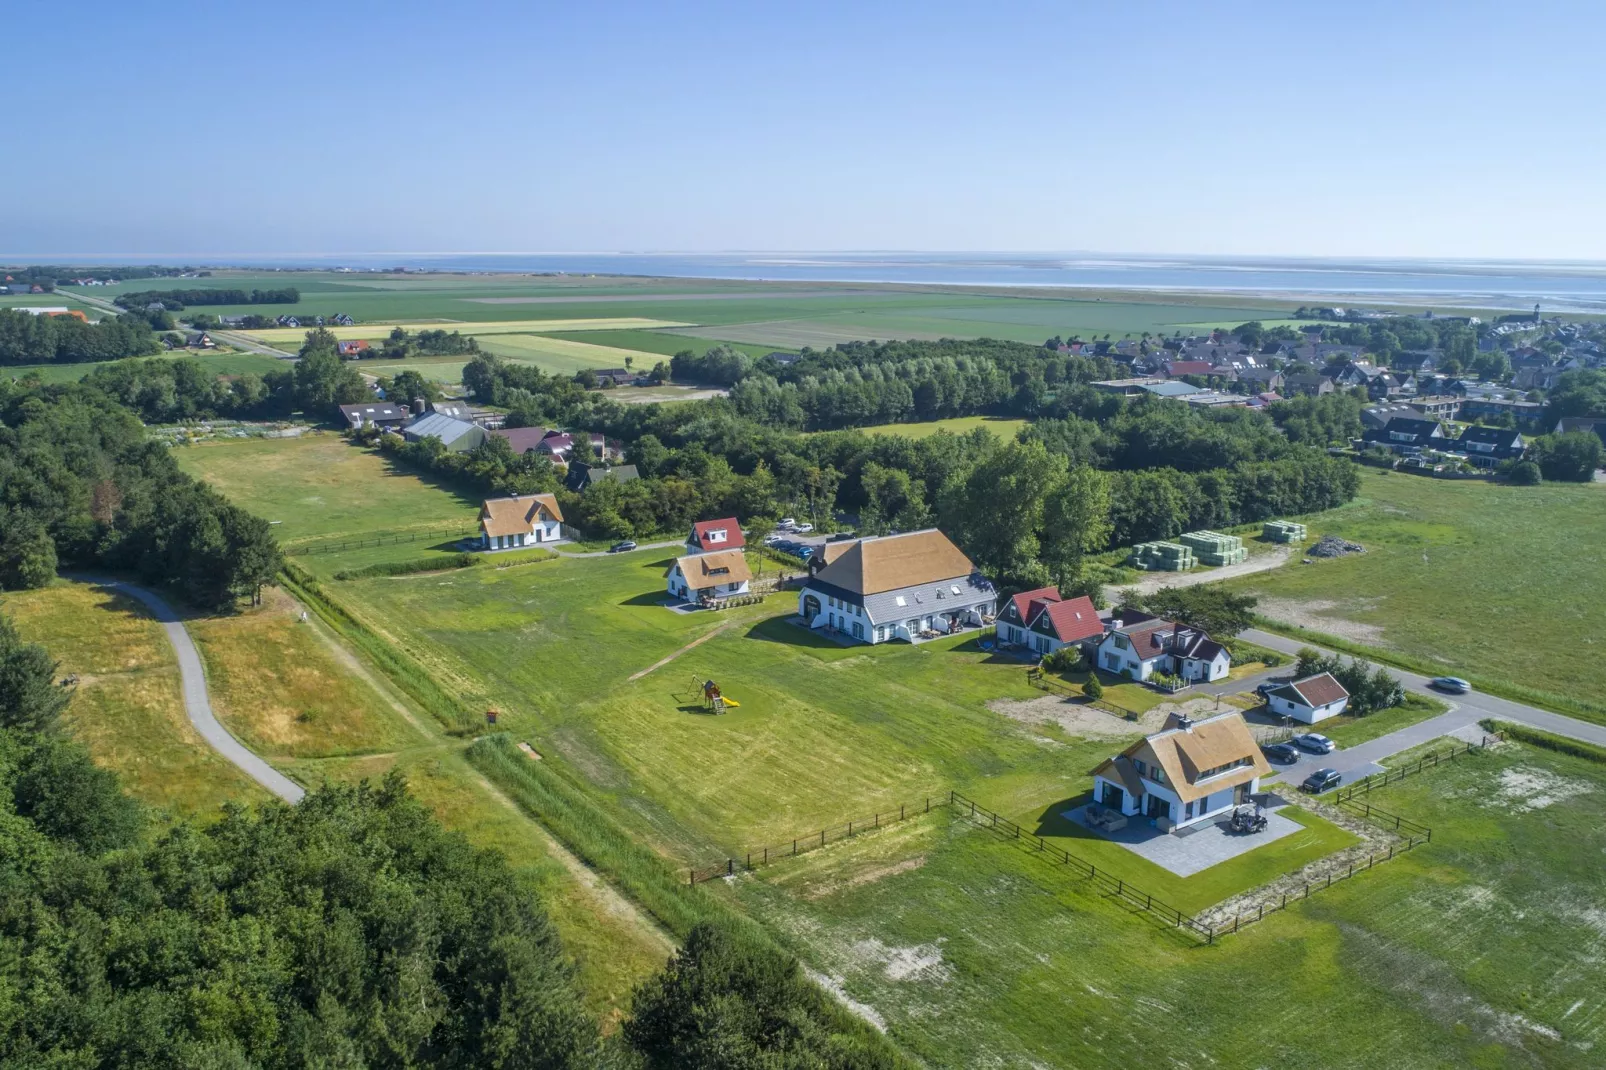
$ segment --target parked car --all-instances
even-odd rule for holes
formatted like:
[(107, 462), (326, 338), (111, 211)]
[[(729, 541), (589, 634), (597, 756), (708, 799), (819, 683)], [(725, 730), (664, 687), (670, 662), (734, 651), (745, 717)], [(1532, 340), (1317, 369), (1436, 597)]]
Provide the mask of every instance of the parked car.
[(1430, 686), (1438, 690), (1455, 694), (1467, 694), (1471, 689), (1470, 683), (1463, 679), (1449, 676), (1435, 678), (1430, 681)]
[(1290, 742), (1301, 749), (1318, 754), (1327, 754), (1333, 752), (1337, 746), (1326, 736), (1316, 733), (1306, 733), (1294, 737)]
[(784, 541), (784, 537), (779, 534), (772, 533), (764, 537), (763, 542), (765, 546), (775, 547)]
[(1255, 687), (1254, 692), (1264, 699), (1269, 693), (1282, 685), (1269, 682), (1263, 682)]
[(797, 524), (793, 526), (792, 530), (798, 534), (811, 534), (814, 530), (814, 526), (810, 523)]
[(776, 528), (783, 531), (793, 529), (796, 525), (796, 518), (786, 517), (781, 519), (777, 523)]
[(1288, 742), (1281, 742), (1268, 745), (1262, 748), (1264, 754), (1269, 760), (1282, 763), (1292, 763), (1297, 761), (1299, 757), (1299, 749)]
[(840, 531), (830, 535), (827, 541), (831, 542), (846, 541), (853, 540), (858, 538), (856, 532), (850, 531)]
[(814, 555), (815, 549), (810, 546), (803, 546), (796, 552), (796, 556), (806, 562)]
[(612, 545), (609, 549), (608, 553), (613, 553), (628, 552), (636, 550), (638, 546), (637, 542), (630, 540), (623, 540)]
[(1319, 794), (1338, 786), (1342, 781), (1342, 774), (1332, 768), (1323, 768), (1314, 772), (1301, 783), (1301, 790), (1314, 794)]

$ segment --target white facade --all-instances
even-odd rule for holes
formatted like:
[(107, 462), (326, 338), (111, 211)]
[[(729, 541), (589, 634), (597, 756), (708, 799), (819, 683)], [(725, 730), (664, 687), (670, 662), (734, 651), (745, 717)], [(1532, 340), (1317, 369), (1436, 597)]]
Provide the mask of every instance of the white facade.
[(1186, 680), (1200, 682), (1209, 682), (1225, 679), (1230, 673), (1231, 658), (1224, 649), (1218, 649), (1213, 658), (1209, 659), (1197, 658), (1179, 658), (1179, 675)]
[(1254, 778), (1243, 784), (1222, 788), (1190, 802), (1183, 802), (1172, 789), (1145, 776), (1138, 778), (1145, 794), (1137, 798), (1119, 782), (1100, 775), (1094, 775), (1094, 801), (1130, 817), (1141, 817), (1164, 822), (1171, 828), (1180, 828), (1221, 815), (1259, 791), (1259, 777)]
[[(798, 612), (806, 627), (812, 630), (828, 628), (858, 641), (873, 644), (898, 640), (917, 642), (927, 630), (947, 633), (969, 627), (980, 627), (993, 612), (994, 600), (970, 600), (954, 597), (951, 604), (929, 599), (919, 602), (896, 592), (875, 596), (878, 601), (891, 600), (889, 611), (896, 619), (874, 621), (862, 604), (806, 586), (799, 593)], [(896, 604), (901, 596), (905, 605)]]
[(483, 549), (492, 550), (514, 548), (562, 540), (561, 522), (554, 520), (544, 521), (537, 519), (532, 522), (531, 531), (498, 536), (493, 536), (482, 533), (481, 543)]
[(1156, 671), (1164, 672), (1170, 659), (1164, 654), (1145, 659), (1138, 656), (1129, 637), (1119, 632), (1111, 632), (1098, 647), (1098, 667), (1104, 671), (1142, 681), (1149, 679)]
[(1348, 696), (1314, 707), (1302, 702), (1296, 702), (1275, 691), (1268, 696), (1267, 704), (1272, 712), (1289, 717), (1307, 724), (1314, 724), (1322, 720), (1341, 714), (1347, 706)]
[(699, 590), (691, 587), (678, 562), (670, 569), (667, 579), (667, 593), (687, 601), (697, 601), (704, 597), (719, 599), (750, 593), (750, 583), (746, 579), (705, 587)]

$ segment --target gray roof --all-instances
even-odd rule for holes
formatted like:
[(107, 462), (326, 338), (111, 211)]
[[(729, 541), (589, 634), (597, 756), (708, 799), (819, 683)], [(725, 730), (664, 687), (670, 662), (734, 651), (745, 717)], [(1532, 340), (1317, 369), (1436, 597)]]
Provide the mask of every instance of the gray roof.
[(1203, 392), (1201, 388), (1179, 381), (1171, 381), (1167, 382), (1138, 384), (1141, 389), (1163, 397), (1182, 397)]
[(372, 421), (405, 419), (408, 415), (408, 411), (405, 407), (386, 402), (371, 402), (339, 405), (340, 411), (350, 419), (359, 419), (365, 422)]
[(430, 412), (416, 419), (405, 428), (406, 436), (413, 438), (438, 437), (443, 443), (449, 445), (478, 428), (475, 424), (436, 412)]
[[(828, 592), (851, 603), (861, 604), (872, 624), (894, 623), (945, 611), (967, 610), (981, 603), (995, 604), (997, 593), (993, 585), (978, 573), (862, 596), (845, 591), (832, 585), (810, 581), (806, 586)], [(958, 595), (953, 592), (954, 586), (959, 589)], [(900, 597), (905, 604), (897, 604)]]

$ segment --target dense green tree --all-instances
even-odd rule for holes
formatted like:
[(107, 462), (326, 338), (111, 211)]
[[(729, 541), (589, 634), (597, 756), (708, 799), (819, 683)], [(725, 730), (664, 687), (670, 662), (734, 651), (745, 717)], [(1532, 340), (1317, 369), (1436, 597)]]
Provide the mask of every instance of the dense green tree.
[(1544, 479), (1554, 481), (1591, 482), (1603, 461), (1602, 439), (1591, 430), (1539, 436), (1531, 441), (1529, 447), (1529, 458), (1537, 464)]
[(54, 729), (70, 698), (70, 692), (58, 685), (55, 674), (59, 666), (43, 646), (23, 642), (8, 618), (0, 615), (0, 729), (19, 729), (42, 734)]
[(1085, 554), (1103, 549), (1107, 545), (1111, 531), (1109, 477), (1104, 473), (1085, 465), (1071, 468), (1063, 481), (1049, 492), (1045, 501), (1041, 541), (1041, 556), (1057, 586), (1068, 593), (1081, 579)]
[(428, 402), (439, 401), (442, 396), (438, 384), (412, 369), (405, 369), (389, 380), (381, 379), (380, 384), (385, 391), (387, 399), (395, 403), (407, 405), (412, 403), (414, 399), (421, 398)]
[(1251, 626), (1257, 599), (1212, 584), (1187, 587), (1166, 587), (1142, 599), (1142, 608), (1159, 616), (1195, 627), (1220, 640), (1230, 639)]

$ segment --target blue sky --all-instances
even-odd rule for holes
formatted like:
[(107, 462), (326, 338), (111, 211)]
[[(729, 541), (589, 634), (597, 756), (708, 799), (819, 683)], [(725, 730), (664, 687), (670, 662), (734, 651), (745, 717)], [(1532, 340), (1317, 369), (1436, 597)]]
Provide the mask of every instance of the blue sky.
[(457, 2), (91, 3), (9, 5), (0, 32), (6, 150), (0, 157), (0, 254), (276, 254), (414, 251), (1008, 250), (1606, 259), (1606, 147), (1598, 55), (1606, 11), (1600, 3), (1222, 2), (579, 4)]

